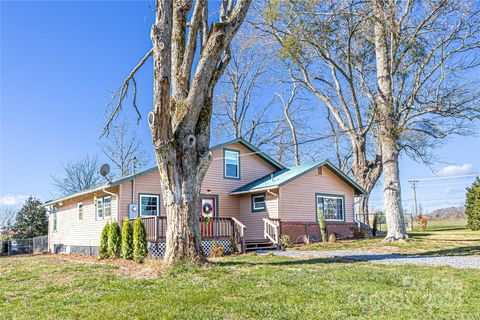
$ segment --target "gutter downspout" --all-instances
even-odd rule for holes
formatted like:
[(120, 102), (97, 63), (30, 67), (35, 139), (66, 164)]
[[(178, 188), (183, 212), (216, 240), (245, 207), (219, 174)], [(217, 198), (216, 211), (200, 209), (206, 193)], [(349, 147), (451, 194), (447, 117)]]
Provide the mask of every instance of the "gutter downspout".
[(278, 194), (277, 194), (273, 192), (269, 190), (271, 189), (267, 189), (267, 193), (269, 193), (269, 194), (274, 196), (277, 197), (278, 197)]
[(357, 223), (357, 227), (360, 228), (361, 228), (361, 223), (357, 218), (356, 210), (355, 210), (357, 206), (357, 204), (362, 200), (360, 199), (358, 200), (354, 200), (353, 207), (353, 218), (355, 223)]
[(103, 191), (103, 192), (110, 195), (115, 197), (116, 199), (116, 216), (117, 218), (116, 217), (117, 222), (118, 222), (122, 223), (119, 220), (119, 199), (118, 195), (109, 191), (108, 192), (105, 188), (101, 190)]

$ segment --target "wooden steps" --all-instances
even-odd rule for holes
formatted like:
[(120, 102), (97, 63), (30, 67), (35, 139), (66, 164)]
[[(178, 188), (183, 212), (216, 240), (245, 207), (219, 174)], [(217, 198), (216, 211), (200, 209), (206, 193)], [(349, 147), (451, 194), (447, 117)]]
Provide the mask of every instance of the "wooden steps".
[(269, 250), (273, 250), (277, 249), (277, 246), (270, 241), (266, 239), (257, 239), (255, 240), (247, 240), (245, 241), (245, 245), (246, 251)]

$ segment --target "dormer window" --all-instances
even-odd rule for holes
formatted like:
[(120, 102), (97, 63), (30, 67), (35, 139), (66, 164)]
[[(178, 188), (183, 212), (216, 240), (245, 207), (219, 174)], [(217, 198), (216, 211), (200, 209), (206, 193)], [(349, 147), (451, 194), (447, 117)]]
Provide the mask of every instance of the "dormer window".
[(240, 152), (237, 150), (224, 149), (224, 176), (225, 178), (234, 179), (240, 179)]

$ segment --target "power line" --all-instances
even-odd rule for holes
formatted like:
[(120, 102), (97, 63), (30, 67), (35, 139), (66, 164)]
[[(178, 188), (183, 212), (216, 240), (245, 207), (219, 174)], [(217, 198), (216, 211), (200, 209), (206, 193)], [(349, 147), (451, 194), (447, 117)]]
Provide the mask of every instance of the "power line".
[(452, 185), (456, 185), (469, 184), (472, 182), (468, 181), (458, 181), (456, 182), (448, 182), (435, 184), (419, 185), (416, 187), (443, 187)]
[(451, 179), (462, 178), (467, 177), (471, 177), (480, 176), (480, 173), (474, 173), (476, 174), (462, 175), (454, 176), (440, 177), (422, 178), (416, 178), (415, 180), (419, 181), (434, 180)]
[[(438, 198), (422, 199), (421, 203), (422, 202), (431, 201), (439, 201), (446, 200), (444, 201), (455, 200), (465, 200), (465, 198), (463, 197), (459, 198)], [(369, 201), (369, 203), (383, 203), (383, 200), (379, 200), (377, 201)], [(402, 203), (409, 202), (415, 199), (413, 199), (413, 198), (411, 199), (406, 199), (402, 200)]]

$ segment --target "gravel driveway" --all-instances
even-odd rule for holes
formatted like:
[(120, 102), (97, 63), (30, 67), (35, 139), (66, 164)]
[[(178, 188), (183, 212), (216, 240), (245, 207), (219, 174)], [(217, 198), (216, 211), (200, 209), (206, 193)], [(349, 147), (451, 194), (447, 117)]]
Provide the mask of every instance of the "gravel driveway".
[(336, 257), (356, 261), (366, 261), (374, 263), (389, 264), (407, 264), (433, 266), (447, 266), (455, 268), (476, 268), (480, 269), (480, 257), (468, 256), (435, 256), (413, 255), (391, 254), (364, 252), (366, 251), (351, 251), (347, 250), (331, 251), (313, 251), (289, 250), (287, 251), (273, 251), (273, 254), (278, 256), (297, 257)]

